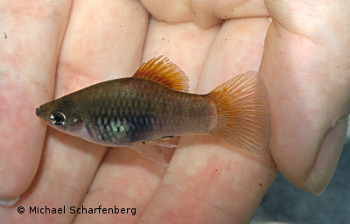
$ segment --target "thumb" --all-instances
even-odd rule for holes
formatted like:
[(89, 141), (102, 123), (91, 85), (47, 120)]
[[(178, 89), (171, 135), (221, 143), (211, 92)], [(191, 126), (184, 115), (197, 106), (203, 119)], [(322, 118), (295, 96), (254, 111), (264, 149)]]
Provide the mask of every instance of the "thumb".
[(350, 43), (349, 39), (350, 33), (349, 29), (338, 29), (342, 27), (349, 27), (350, 3), (346, 6), (339, 1), (333, 1), (331, 6), (326, 1), (309, 3), (300, 0), (291, 2), (266, 0), (265, 2), (273, 21), (267, 33), (265, 44), (265, 51), (261, 65), (260, 72), (264, 77), (269, 93), (272, 132), (271, 141), (271, 152), (279, 169), (292, 183), (298, 187), (318, 195), (322, 193), (332, 177), (340, 156), (345, 137), (347, 124), (347, 115), (350, 109)]

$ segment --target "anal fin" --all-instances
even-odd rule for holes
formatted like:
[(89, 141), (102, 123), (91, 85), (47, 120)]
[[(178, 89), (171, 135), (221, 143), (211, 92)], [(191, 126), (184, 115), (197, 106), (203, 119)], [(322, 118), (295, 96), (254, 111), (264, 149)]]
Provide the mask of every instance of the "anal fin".
[(161, 140), (157, 140), (159, 141), (142, 142), (138, 142), (131, 145), (132, 148), (139, 153), (145, 158), (159, 165), (168, 167), (170, 161), (167, 161), (164, 157), (164, 153), (161, 147), (174, 148), (177, 146)]

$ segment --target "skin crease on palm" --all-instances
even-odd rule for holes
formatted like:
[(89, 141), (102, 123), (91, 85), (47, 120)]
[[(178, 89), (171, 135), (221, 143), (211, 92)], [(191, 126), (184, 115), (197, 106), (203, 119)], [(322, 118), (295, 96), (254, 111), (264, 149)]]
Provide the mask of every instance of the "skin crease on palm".
[[(0, 220), (4, 223), (14, 223), (24, 219), (28, 223), (79, 223), (134, 222), (153, 223), (157, 221), (163, 223), (247, 223), (251, 219), (263, 196), (280, 170), (297, 187), (319, 195), (325, 189), (336, 167), (344, 141), (350, 104), (350, 18), (350, 1), (272, 1), (233, 1), (174, 1), (170, 0), (112, 1), (76, 0), (78, 1), (48, 1), (44, 2), (0, 1), (0, 32), (5, 35), (0, 41), (0, 146), (0, 196), (3, 204), (13, 204), (15, 199), (21, 196), (15, 206), (0, 206)], [(247, 152), (212, 137), (202, 136), (180, 137), (169, 167), (160, 167), (127, 148), (106, 148), (59, 132), (47, 127), (35, 114), (36, 107), (55, 98), (98, 82), (132, 75), (141, 63), (160, 55), (166, 55), (186, 73), (190, 80), (191, 92), (206, 93), (235, 75), (251, 70), (259, 71), (266, 83), (269, 94), (272, 130), (270, 151), (262, 156)], [(17, 214), (17, 205), (58, 207), (82, 205), (86, 207), (136, 207), (138, 214), (100, 215), (49, 215)]]

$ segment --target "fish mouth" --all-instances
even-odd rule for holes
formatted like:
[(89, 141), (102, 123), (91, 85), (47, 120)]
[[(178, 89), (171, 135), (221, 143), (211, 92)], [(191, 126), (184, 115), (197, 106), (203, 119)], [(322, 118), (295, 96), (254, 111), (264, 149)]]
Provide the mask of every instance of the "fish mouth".
[(36, 108), (36, 115), (39, 117), (41, 117), (42, 113), (42, 106), (38, 107), (40, 108)]

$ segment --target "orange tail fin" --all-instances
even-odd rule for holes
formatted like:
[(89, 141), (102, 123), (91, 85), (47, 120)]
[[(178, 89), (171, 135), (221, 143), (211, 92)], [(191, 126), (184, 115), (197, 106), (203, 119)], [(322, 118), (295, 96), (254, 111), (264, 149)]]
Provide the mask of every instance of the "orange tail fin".
[(213, 100), (216, 103), (218, 118), (216, 127), (209, 133), (234, 145), (238, 145), (244, 149), (260, 154), (264, 154), (269, 146), (270, 134), (270, 121), (268, 100), (266, 87), (261, 77), (255, 71), (250, 71), (233, 78), (214, 89), (209, 95)]

